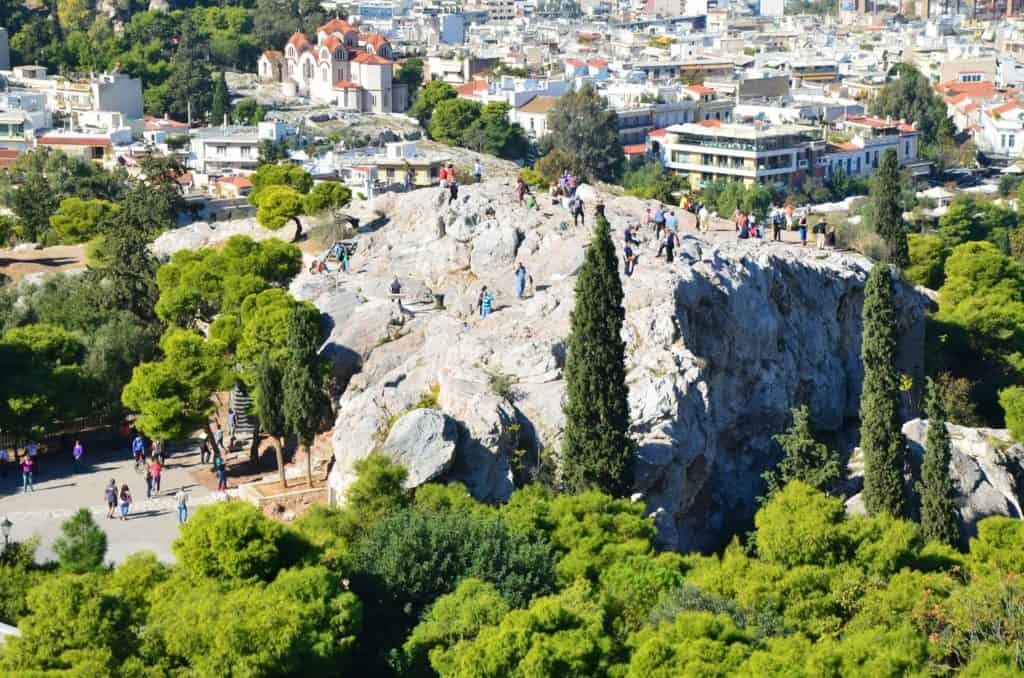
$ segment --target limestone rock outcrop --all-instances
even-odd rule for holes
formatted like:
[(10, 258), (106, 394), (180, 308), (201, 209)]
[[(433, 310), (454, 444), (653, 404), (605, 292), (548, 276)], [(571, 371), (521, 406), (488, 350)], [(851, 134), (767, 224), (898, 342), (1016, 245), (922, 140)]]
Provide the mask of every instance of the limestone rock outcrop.
[[(362, 234), (349, 274), (332, 279), (302, 274), (292, 289), (327, 313), (332, 330), (326, 346), (342, 355), (352, 376), (338, 406), (331, 488), (338, 497), (353, 478), (352, 464), (373, 450), (389, 418), (414, 406), (425, 392), (436, 390), (439, 406), (457, 425), (455, 460), (442, 478), (465, 482), (473, 495), (488, 502), (505, 499), (518, 481), (536, 475), (542, 459), (556, 459), (564, 424), (562, 371), (576, 276), (588, 244), (594, 204), (600, 198), (619, 246), (624, 225), (637, 222), (647, 202), (586, 190), (587, 227), (573, 228), (567, 210), (543, 197), (539, 210), (519, 206), (511, 180), (464, 186), (453, 205), (437, 188), (385, 195), (364, 207), (363, 222), (379, 223)], [(857, 417), (862, 369), (859, 359), (863, 289), (870, 263), (862, 257), (760, 241), (736, 241), (728, 230), (705, 240), (686, 234), (673, 264), (655, 258), (657, 244), (651, 231), (641, 233), (639, 269), (624, 279), (626, 356), (633, 434), (637, 442), (636, 483), (666, 545), (682, 549), (714, 549), (732, 532), (749, 527), (764, 470), (778, 460), (770, 437), (785, 427), (791, 406), (806, 403), (817, 428), (841, 432)], [(901, 339), (898, 360), (901, 372), (923, 382), (924, 313), (930, 301), (910, 286), (897, 285)], [(386, 286), (395, 274), (402, 280), (402, 326), (389, 328), (381, 308), (393, 303)], [(533, 282), (525, 299), (516, 298), (513, 262), (523, 261)], [(485, 284), (495, 297), (495, 312), (481, 319), (474, 303)], [(693, 216), (680, 210), (684, 231), (693, 231)], [(434, 295), (443, 295), (443, 308), (434, 304)]]
[(404, 487), (411, 489), (438, 478), (450, 467), (454, 459), (456, 444), (456, 426), (451, 418), (434, 409), (419, 408), (404, 414), (395, 422), (381, 448), (381, 452), (404, 466), (409, 471)]
[[(972, 428), (945, 423), (951, 439), (952, 454), (950, 468), (963, 543), (977, 535), (977, 523), (987, 517), (998, 515), (1020, 518), (1024, 516), (1024, 446), (1014, 443), (1006, 429)], [(916, 495), (911, 490), (920, 477), (929, 422), (922, 419), (914, 419), (904, 423), (902, 430), (908, 445), (909, 474), (907, 481), (910, 513), (915, 516), (919, 508)], [(854, 493), (847, 501), (847, 511), (863, 514), (864, 510), (859, 490), (862, 486), (863, 466), (859, 449), (851, 459), (848, 471), (850, 488)]]

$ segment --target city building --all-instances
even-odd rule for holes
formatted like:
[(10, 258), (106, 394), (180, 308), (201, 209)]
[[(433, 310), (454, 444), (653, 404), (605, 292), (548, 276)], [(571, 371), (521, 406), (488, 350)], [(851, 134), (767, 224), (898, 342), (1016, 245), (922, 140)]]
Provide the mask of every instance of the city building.
[(189, 167), (197, 172), (208, 175), (221, 176), (228, 174), (247, 174), (257, 169), (259, 162), (259, 146), (264, 139), (273, 142), (281, 141), (291, 132), (283, 122), (264, 121), (255, 126), (231, 126), (209, 127), (192, 131), (189, 142)]
[(784, 15), (785, 5), (785, 0), (759, 0), (759, 13), (761, 16), (780, 17)]
[(50, 75), (44, 66), (17, 66), (4, 74), (10, 86), (44, 94), (47, 100), (47, 108), (54, 113), (58, 113), (73, 125), (77, 124), (80, 114), (91, 112), (106, 112), (119, 113), (127, 120), (141, 119), (143, 115), (142, 81), (117, 72), (70, 78), (58, 75)]
[(391, 43), (381, 33), (361, 33), (354, 25), (339, 19), (333, 19), (317, 29), (315, 44), (303, 33), (293, 33), (282, 51), (266, 51), (258, 60), (258, 74), (261, 82), (281, 82), (286, 92), (308, 97), (312, 100), (329, 103), (347, 111), (380, 113), (403, 112), (408, 106), (407, 85), (393, 81), (394, 63)]
[(52, 116), (47, 108), (45, 94), (31, 91), (12, 90), (0, 93), (0, 148), (15, 149), (22, 151), (31, 148), (34, 144), (36, 134), (52, 125)]
[(821, 132), (815, 128), (798, 125), (766, 125), (732, 124), (712, 120), (669, 127), (660, 142), (663, 164), (672, 171), (685, 175), (693, 189), (698, 190), (714, 180), (742, 180), (746, 185), (763, 184), (776, 184), (793, 187), (801, 184), (807, 176), (815, 173), (819, 153), (825, 149), (825, 142), (820, 140)]
[(870, 176), (876, 173), (883, 155), (888, 148), (895, 150), (900, 164), (905, 165), (916, 162), (918, 158), (919, 134), (915, 128), (902, 121), (858, 115), (847, 117), (836, 124), (837, 130), (843, 137), (832, 137), (835, 142), (829, 144), (824, 161), (826, 177), (834, 174), (841, 168), (848, 176)]

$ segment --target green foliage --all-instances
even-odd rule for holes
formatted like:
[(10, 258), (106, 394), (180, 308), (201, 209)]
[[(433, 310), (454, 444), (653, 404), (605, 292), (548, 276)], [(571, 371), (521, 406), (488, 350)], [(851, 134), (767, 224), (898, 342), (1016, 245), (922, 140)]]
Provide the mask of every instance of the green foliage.
[(995, 245), (1005, 254), (1010, 254), (1009, 236), (1018, 226), (1017, 214), (1006, 206), (997, 204), (988, 199), (967, 194), (961, 194), (954, 198), (945, 214), (939, 220), (939, 234), (947, 248), (953, 248), (966, 242), (987, 240)]
[(766, 187), (758, 185), (747, 187), (742, 182), (736, 181), (716, 180), (705, 186), (701, 191), (701, 195), (706, 204), (724, 216), (730, 216), (738, 209), (747, 214), (753, 213), (762, 219), (766, 218), (770, 208), (775, 201), (772, 192)]
[(755, 516), (758, 553), (764, 560), (789, 567), (804, 565), (833, 566), (844, 559), (845, 537), (838, 528), (844, 517), (843, 500), (825, 496), (810, 486), (795, 479), (777, 493)]
[(316, 214), (320, 212), (345, 206), (351, 201), (351, 190), (346, 186), (337, 182), (322, 182), (313, 186), (310, 192), (303, 199), (303, 213), (308, 214)]
[(792, 425), (783, 433), (773, 436), (773, 440), (781, 446), (784, 457), (777, 467), (763, 474), (767, 487), (766, 497), (770, 497), (791, 481), (798, 480), (817, 489), (827, 492), (841, 476), (838, 453), (816, 440), (810, 426), (810, 414), (806, 405), (792, 409)]
[(871, 198), (875, 219), (875, 228), (887, 247), (885, 261), (902, 269), (910, 265), (910, 259), (906, 231), (903, 221), (899, 198), (901, 178), (896, 150), (891, 148), (885, 150), (878, 173), (872, 185)]
[(108, 219), (110, 214), (118, 209), (117, 205), (109, 201), (99, 199), (85, 200), (75, 197), (70, 197), (62, 200), (58, 209), (50, 218), (50, 224), (58, 241), (66, 244), (82, 242), (90, 239), (98, 235), (101, 225)]
[(89, 509), (82, 508), (70, 518), (62, 523), (61, 534), (54, 543), (53, 549), (58, 557), (61, 570), (75, 574), (81, 574), (101, 568), (107, 551), (107, 535), (95, 522)]
[(736, 674), (741, 664), (750, 653), (754, 638), (738, 628), (728, 616), (699, 612), (687, 612), (679, 615), (673, 623), (664, 623), (657, 627), (648, 627), (629, 640), (634, 649), (629, 666), (627, 678), (669, 678), (673, 676), (726, 676)]
[(457, 98), (457, 93), (451, 85), (440, 80), (431, 80), (425, 84), (415, 97), (415, 101), (410, 111), (410, 115), (416, 117), (422, 127), (426, 129), (430, 129), (432, 116), (436, 107), (441, 103), (447, 100), (451, 100)]
[(304, 213), (304, 203), (303, 196), (292, 187), (281, 185), (275, 185), (262, 190), (259, 195), (257, 205), (258, 205), (257, 220), (264, 227), (271, 230), (279, 230), (290, 221), (294, 221), (301, 231), (301, 223), (298, 218)]
[(567, 172), (578, 177), (584, 177), (585, 168), (580, 159), (570, 151), (555, 147), (550, 150), (541, 158), (537, 161), (535, 170), (544, 180), (540, 187), (545, 188), (549, 185), (557, 183), (563, 172)]
[(942, 284), (944, 277), (943, 269), (949, 252), (940, 236), (931, 235), (909, 234), (908, 239), (910, 265), (904, 270), (903, 275), (908, 282), (926, 287), (930, 289), (938, 289)]
[(1024, 386), (1012, 386), (999, 391), (999, 402), (1004, 412), (1007, 427), (1015, 441), (1024, 440)]
[(955, 548), (959, 543), (956, 510), (954, 504), (954, 490), (949, 468), (952, 454), (949, 434), (946, 428), (946, 417), (942, 402), (931, 379), (927, 383), (925, 412), (929, 423), (921, 472), (921, 480), (916, 487), (921, 499), (921, 528), (926, 539), (937, 541)]
[(565, 370), (567, 396), (564, 407), (566, 423), (561, 452), (563, 481), (568, 491), (577, 492), (598, 488), (622, 496), (632, 485), (633, 442), (629, 438), (628, 388), (625, 382), (625, 346), (620, 334), (624, 317), (622, 284), (618, 272), (618, 261), (606, 218), (597, 217), (591, 245), (587, 250), (576, 284)]
[(325, 399), (317, 354), (317, 347), (319, 335), (319, 317), (309, 312), (305, 307), (294, 306), (287, 317), (287, 329), (285, 363), (282, 385), (283, 398), (282, 405), (288, 429), (295, 434), (300, 444), (307, 448), (311, 446), (321, 420), (321, 410)]
[(271, 581), (282, 564), (280, 551), (283, 529), (279, 524), (267, 518), (250, 503), (233, 501), (216, 503), (199, 508), (181, 528), (181, 535), (173, 544), (174, 553), (184, 564), (185, 571), (193, 578), (211, 578), (229, 586), (237, 585), (258, 580)]
[(208, 119), (210, 123), (214, 125), (226, 123), (229, 118), (231, 111), (230, 97), (223, 72), (218, 72), (213, 81), (213, 88), (211, 98), (211, 105)]
[(895, 364), (897, 340), (892, 276), (888, 266), (880, 263), (872, 268), (865, 287), (863, 316), (862, 360), (865, 372), (862, 389), (860, 413), (860, 445), (864, 459), (864, 502), (870, 516), (885, 513), (898, 517), (904, 513), (903, 476), (905, 452), (899, 419), (899, 382)]
[(480, 116), (480, 104), (461, 98), (450, 98), (438, 102), (431, 115), (429, 130), (432, 139), (450, 145), (460, 145), (464, 132), (470, 128)]
[(11, 541), (0, 552), (0, 622), (16, 626), (19, 619), (28, 613), (28, 592), (43, 579), (44, 573), (36, 564), (35, 556), (38, 540), (34, 539), (26, 542)]
[(234, 121), (237, 124), (252, 126), (256, 126), (265, 119), (266, 111), (255, 99), (245, 98), (237, 102), (232, 113)]
[(264, 163), (249, 178), (254, 187), (247, 198), (251, 205), (260, 205), (260, 197), (264, 192), (272, 187), (281, 186), (289, 187), (299, 194), (308, 194), (313, 187), (313, 179), (311, 175), (299, 166), (288, 163)]
[(674, 553), (664, 553), (657, 556), (629, 556), (612, 564), (599, 574), (600, 591), (609, 615), (612, 620), (615, 635), (623, 638), (632, 632), (639, 630), (648, 621), (656, 607), (664, 602), (683, 585), (685, 568), (682, 557)]
[(511, 608), (493, 584), (472, 578), (468, 578), (461, 581), (454, 591), (438, 598), (409, 636), (403, 647), (409, 673), (416, 675), (431, 675), (430, 666), (440, 674), (446, 674), (451, 668), (446, 660), (450, 657), (450, 651), (457, 643), (472, 641), (483, 627), (499, 624)]
[(617, 176), (624, 161), (622, 146), (618, 137), (618, 115), (608, 108), (606, 101), (588, 83), (560, 97), (548, 114), (547, 128), (551, 146), (576, 157), (579, 163), (582, 177), (610, 181)]
[(901, 62), (899, 66), (899, 78), (886, 83), (871, 101), (870, 112), (874, 115), (891, 117), (915, 124), (921, 135), (922, 143), (930, 145), (952, 143), (951, 133), (946, 114), (946, 105), (942, 98), (935, 92), (930, 81), (912, 66)]
[(530, 187), (534, 189), (546, 189), (549, 184), (548, 180), (536, 170), (529, 168), (524, 168), (519, 171), (518, 178), (520, 178)]
[(402, 62), (401, 65), (395, 73), (394, 80), (407, 86), (410, 100), (416, 97), (423, 79), (424, 63), (422, 59), (418, 58), (409, 58)]
[(681, 192), (687, 184), (681, 176), (666, 172), (660, 162), (631, 161), (627, 166), (621, 178), (621, 185), (625, 188), (628, 195), (632, 195), (644, 199), (653, 199), (666, 204), (673, 204), (677, 201), (673, 193)]

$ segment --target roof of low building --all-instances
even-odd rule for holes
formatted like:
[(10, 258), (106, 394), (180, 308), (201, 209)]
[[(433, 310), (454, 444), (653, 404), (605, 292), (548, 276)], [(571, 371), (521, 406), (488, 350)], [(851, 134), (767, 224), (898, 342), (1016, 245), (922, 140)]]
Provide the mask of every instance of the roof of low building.
[(361, 52), (354, 57), (353, 61), (361, 64), (374, 65), (386, 65), (393, 64), (394, 62), (378, 55)]
[(517, 108), (520, 113), (546, 114), (557, 102), (558, 97), (540, 95), (533, 98), (528, 102)]
[(42, 136), (38, 139), (38, 143), (42, 145), (65, 146), (112, 146), (111, 138), (104, 136), (71, 135), (61, 134), (51, 134)]

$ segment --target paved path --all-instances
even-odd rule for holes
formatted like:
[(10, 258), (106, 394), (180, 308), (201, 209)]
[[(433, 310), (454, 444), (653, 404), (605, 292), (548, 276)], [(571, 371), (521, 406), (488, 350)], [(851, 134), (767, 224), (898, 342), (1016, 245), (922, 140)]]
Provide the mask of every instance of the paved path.
[[(93, 450), (87, 448), (84, 467), (77, 473), (72, 470), (70, 459), (45, 456), (40, 461), (40, 472), (36, 475), (35, 492), (21, 492), (21, 473), (12, 466), (8, 478), (0, 477), (0, 516), (7, 516), (13, 524), (11, 539), (23, 540), (37, 534), (42, 541), (36, 558), (44, 560), (53, 558), (52, 545), (60, 533), (61, 523), (82, 507), (89, 508), (108, 536), (108, 561), (120, 562), (129, 555), (141, 550), (152, 550), (162, 561), (174, 561), (171, 544), (178, 535), (178, 519), (174, 495), (183, 484), (191, 496), (190, 504), (193, 508), (216, 499), (217, 495), (196, 482), (192, 472), (209, 473), (199, 467), (197, 456), (186, 451), (171, 454), (163, 471), (161, 493), (152, 499), (146, 500), (145, 475), (136, 472), (127, 450)], [(128, 484), (135, 501), (128, 521), (107, 520), (103, 489), (111, 479)]]
[(9, 250), (0, 251), (0, 274), (5, 275), (15, 282), (29, 274), (44, 272), (46, 273), (63, 272), (84, 269), (86, 262), (86, 244), (55, 246), (41, 249), (16, 252)]

